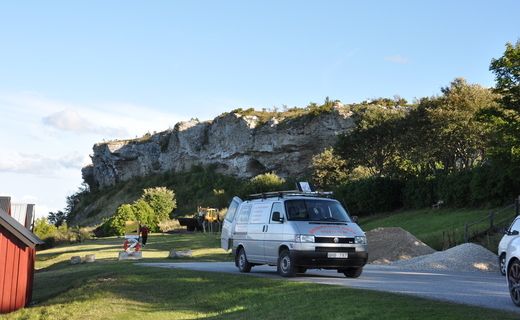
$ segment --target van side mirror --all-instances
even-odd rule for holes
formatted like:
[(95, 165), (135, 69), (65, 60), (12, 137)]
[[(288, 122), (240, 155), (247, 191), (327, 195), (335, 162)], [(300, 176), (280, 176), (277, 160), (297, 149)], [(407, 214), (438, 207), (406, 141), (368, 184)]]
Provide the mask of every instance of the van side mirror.
[(353, 222), (357, 224), (358, 222), (358, 216), (353, 216), (351, 217)]
[(273, 211), (272, 217), (272, 221), (282, 222), (283, 224), (283, 216), (282, 218), (280, 212), (276, 212), (278, 211), (274, 212)]
[(513, 236), (519, 235), (520, 232), (517, 230), (512, 230), (514, 231), (510, 231), (508, 234), (508, 235)]

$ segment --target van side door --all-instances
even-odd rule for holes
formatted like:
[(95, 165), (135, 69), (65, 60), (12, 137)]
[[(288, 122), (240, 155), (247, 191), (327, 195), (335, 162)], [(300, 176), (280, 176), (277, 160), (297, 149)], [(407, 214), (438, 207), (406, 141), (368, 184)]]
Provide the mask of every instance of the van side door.
[[(265, 258), (269, 264), (276, 264), (278, 259), (278, 252), (279, 246), (283, 243), (284, 239), (284, 230), (285, 224), (287, 220), (285, 213), (284, 207), (282, 202), (274, 202), (272, 205), (269, 216), (269, 221), (265, 229), (264, 248), (265, 246)], [(273, 219), (273, 212), (279, 212), (281, 218), (282, 216), (285, 222), (275, 221)]]
[(232, 248), (233, 232), (234, 223), (237, 210), (242, 201), (239, 197), (234, 197), (230, 203), (223, 223), (221, 235), (221, 249), (228, 250)]
[(248, 227), (247, 236), (247, 242), (248, 246), (246, 253), (248, 260), (255, 263), (265, 263), (265, 258), (264, 241), (266, 224), (268, 223), (271, 206), (271, 202), (258, 202), (253, 204), (251, 211)]

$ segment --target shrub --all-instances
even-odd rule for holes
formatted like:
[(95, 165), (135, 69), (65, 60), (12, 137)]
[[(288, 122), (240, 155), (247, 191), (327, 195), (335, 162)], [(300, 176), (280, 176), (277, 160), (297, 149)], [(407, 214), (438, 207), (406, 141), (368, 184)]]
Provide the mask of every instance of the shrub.
[(335, 191), (335, 197), (342, 201), (345, 206), (349, 209), (351, 214), (360, 215), (365, 215), (380, 212), (392, 211), (402, 207), (402, 189), (403, 185), (401, 181), (384, 177), (375, 177), (366, 179), (346, 182), (340, 185)]
[(35, 221), (34, 232), (40, 239), (44, 241), (44, 245), (41, 247), (45, 249), (51, 248), (58, 244), (63, 243), (70, 243), (81, 242), (87, 239), (90, 239), (90, 233), (86, 229), (77, 227), (68, 227), (66, 223), (62, 223), (58, 228), (52, 224), (45, 218), (39, 218)]
[(33, 230), (36, 235), (42, 240), (55, 236), (57, 232), (57, 227), (50, 223), (49, 222), (46, 217), (44, 217), (36, 219)]
[(264, 173), (266, 174), (261, 174), (254, 177), (250, 179), (248, 185), (247, 183), (246, 189), (248, 193), (259, 193), (284, 190), (285, 184), (285, 180), (274, 173)]
[(102, 225), (106, 226), (102, 228), (104, 234), (107, 235), (120, 235), (118, 236), (124, 235), (125, 231), (125, 225), (126, 221), (130, 221), (135, 220), (135, 215), (133, 206), (129, 204), (124, 204), (119, 206), (115, 214)]

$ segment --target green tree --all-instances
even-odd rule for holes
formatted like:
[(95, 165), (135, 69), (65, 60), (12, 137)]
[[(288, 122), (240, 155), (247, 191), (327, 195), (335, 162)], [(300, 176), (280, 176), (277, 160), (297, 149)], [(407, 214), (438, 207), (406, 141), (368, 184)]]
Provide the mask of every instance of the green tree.
[(125, 225), (127, 221), (133, 221), (137, 219), (135, 214), (133, 205), (129, 204), (124, 204), (119, 206), (116, 212), (106, 223), (108, 229), (107, 233), (117, 235), (124, 235), (125, 231)]
[(54, 237), (56, 235), (57, 231), (57, 227), (49, 222), (45, 217), (40, 218), (36, 219), (34, 226), (34, 232), (39, 238), (43, 240), (50, 237)]
[(497, 161), (503, 163), (520, 162), (520, 39), (515, 44), (507, 43), (504, 53), (501, 58), (491, 60), (490, 70), (495, 74), (496, 84), (495, 90), (500, 96), (501, 107), (490, 108), (483, 116), (487, 121), (490, 126), (490, 146), (491, 144), (490, 156)]
[(438, 170), (447, 172), (465, 170), (472, 168), (484, 158), (486, 147), (485, 125), (479, 119), (479, 115), (482, 110), (495, 106), (497, 96), (488, 89), (476, 84), (468, 84), (463, 78), (457, 78), (447, 87), (441, 89), (442, 96), (421, 99), (416, 110), (412, 111), (407, 118), (407, 133), (404, 137), (404, 150), (408, 151), (407, 158), (417, 164), (422, 164), (433, 173)]
[(264, 173), (266, 174), (261, 174), (251, 178), (246, 188), (249, 193), (258, 193), (275, 191), (279, 191), (284, 189), (285, 184), (285, 180), (274, 173)]
[(313, 177), (313, 181), (316, 186), (322, 188), (327, 188), (338, 185), (347, 179), (347, 162), (338, 155), (334, 153), (334, 149), (330, 147), (325, 149), (322, 153), (315, 155), (312, 159)]
[(136, 201), (132, 204), (132, 209), (135, 215), (135, 219), (142, 225), (146, 225), (153, 230), (157, 229), (157, 227), (160, 221), (157, 216), (154, 210), (145, 200), (141, 198)]
[(506, 44), (506, 49), (501, 57), (497, 59), (492, 59), (490, 66), (490, 69), (495, 75), (496, 84), (495, 91), (501, 95), (501, 100), (504, 106), (515, 111), (520, 112), (520, 38), (515, 44), (509, 43)]
[(53, 224), (57, 227), (61, 226), (64, 223), (66, 223), (67, 214), (64, 212), (60, 210), (59, 211), (53, 212), (49, 212), (48, 217), (48, 221)]
[(399, 166), (400, 158), (399, 138), (402, 133), (401, 122), (406, 113), (404, 109), (377, 105), (363, 105), (354, 108), (354, 114), (356, 121), (356, 128), (350, 132), (340, 136), (336, 148), (337, 152), (347, 161), (349, 170), (360, 166), (367, 167), (371, 174), (377, 176), (394, 175), (396, 170)]
[(141, 198), (154, 210), (156, 217), (156, 221), (160, 222), (168, 219), (173, 211), (177, 206), (174, 191), (170, 190), (165, 187), (157, 187), (145, 189)]

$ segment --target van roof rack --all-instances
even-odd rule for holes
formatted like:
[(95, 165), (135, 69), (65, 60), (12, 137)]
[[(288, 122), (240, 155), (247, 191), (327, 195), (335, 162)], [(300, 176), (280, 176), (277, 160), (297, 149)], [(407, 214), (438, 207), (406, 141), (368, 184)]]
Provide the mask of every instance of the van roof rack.
[(333, 192), (319, 192), (315, 191), (311, 192), (304, 192), (297, 190), (291, 190), (287, 191), (281, 191), (267, 192), (248, 195), (246, 198), (247, 200), (262, 199), (271, 198), (275, 197), (282, 198), (289, 196), (293, 196), (316, 197), (325, 197), (329, 198), (333, 196)]

